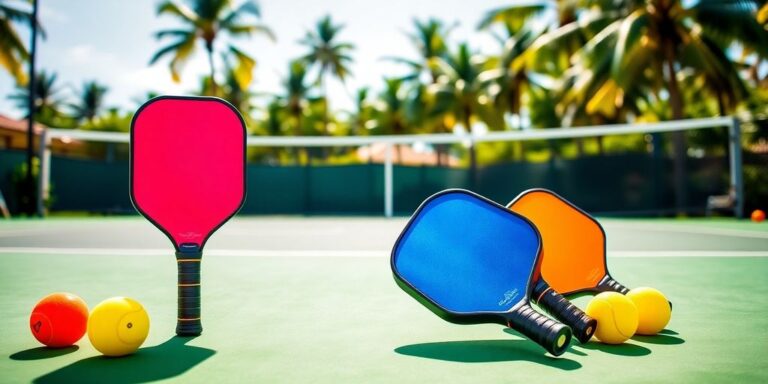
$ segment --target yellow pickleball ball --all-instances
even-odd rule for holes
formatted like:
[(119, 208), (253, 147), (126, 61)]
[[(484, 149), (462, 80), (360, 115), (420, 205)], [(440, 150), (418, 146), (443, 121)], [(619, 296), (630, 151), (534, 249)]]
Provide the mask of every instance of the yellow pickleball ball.
[(647, 287), (638, 287), (629, 291), (626, 296), (630, 298), (636, 306), (638, 310), (638, 327), (636, 333), (643, 335), (654, 335), (665, 328), (671, 317), (671, 307), (668, 300), (663, 293), (653, 288)]
[(634, 303), (626, 296), (616, 292), (604, 292), (595, 296), (589, 303), (586, 308), (585, 313), (597, 321), (597, 326), (594, 336), (603, 343), (612, 344), (618, 344), (622, 343), (634, 335), (638, 326), (638, 310)]
[(108, 356), (123, 356), (135, 352), (145, 340), (149, 332), (150, 322), (149, 316), (143, 307), (138, 301), (124, 297), (115, 297), (103, 301), (93, 308), (88, 319), (87, 331), (90, 342), (101, 353)]

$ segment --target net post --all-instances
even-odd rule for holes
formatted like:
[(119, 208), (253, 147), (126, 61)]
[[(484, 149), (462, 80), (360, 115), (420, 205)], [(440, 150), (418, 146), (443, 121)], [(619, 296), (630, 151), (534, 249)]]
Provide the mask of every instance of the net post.
[(728, 125), (729, 135), (729, 145), (730, 149), (729, 153), (730, 171), (730, 188), (735, 197), (734, 216), (738, 218), (743, 218), (744, 202), (743, 169), (742, 164), (741, 131), (740, 123), (736, 117), (732, 117), (732, 122)]
[(393, 217), (393, 162), (392, 158), (393, 144), (387, 142), (385, 150), (384, 179), (384, 213), (385, 217)]
[(51, 138), (46, 127), (41, 130), (39, 141), (39, 167), (38, 189), (36, 205), (36, 211), (38, 216), (43, 217), (45, 214), (45, 201), (49, 198), (50, 184)]

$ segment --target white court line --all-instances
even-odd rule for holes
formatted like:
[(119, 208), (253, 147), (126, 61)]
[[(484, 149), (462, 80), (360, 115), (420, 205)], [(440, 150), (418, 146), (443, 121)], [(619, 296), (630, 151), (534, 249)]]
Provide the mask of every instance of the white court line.
[(717, 228), (681, 226), (659, 224), (626, 224), (622, 223), (609, 222), (604, 225), (607, 230), (613, 228), (653, 231), (670, 232), (675, 232), (693, 234), (698, 234), (748, 238), (761, 239), (768, 239), (768, 232)]
[(630, 258), (639, 257), (768, 257), (768, 251), (738, 251), (718, 250), (714, 251), (698, 250), (682, 250), (678, 251), (608, 251), (608, 257)]
[[(213, 249), (204, 253), (210, 256), (241, 257), (337, 257), (362, 258), (372, 258), (389, 257), (391, 251), (381, 250), (245, 250), (229, 250)], [(132, 256), (149, 256), (172, 255), (173, 251), (169, 249), (153, 249), (67, 248), (15, 247), (0, 247), (0, 254), (36, 254), (59, 255)], [(768, 257), (768, 251), (740, 251), (718, 250), (713, 251), (701, 250), (687, 250), (647, 251), (637, 250), (635, 251), (609, 251), (608, 256), (622, 258), (649, 257)]]

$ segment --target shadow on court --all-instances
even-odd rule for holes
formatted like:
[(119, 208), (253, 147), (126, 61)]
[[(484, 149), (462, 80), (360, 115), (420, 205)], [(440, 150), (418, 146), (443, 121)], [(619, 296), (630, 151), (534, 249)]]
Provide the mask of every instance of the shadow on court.
[(664, 345), (676, 345), (685, 343), (685, 340), (681, 338), (673, 336), (670, 334), (658, 334), (652, 336), (634, 335), (631, 339), (642, 343)]
[(546, 355), (544, 350), (533, 342), (526, 340), (503, 339), (505, 340), (478, 340), (438, 342), (415, 344), (398, 347), (394, 351), (399, 354), (446, 361), (469, 363), (478, 363), (512, 361), (528, 361), (565, 370), (574, 370), (583, 366), (576, 361), (561, 357), (557, 358)]
[(102, 356), (90, 357), (76, 362), (35, 379), (33, 383), (120, 383), (124, 384), (133, 383), (142, 383), (170, 378), (181, 374), (214, 355), (216, 351), (204, 348), (185, 345), (191, 338), (174, 337), (159, 345), (142, 349), (130, 356), (114, 358)]
[(80, 348), (76, 345), (60, 348), (38, 347), (17, 352), (9, 356), (9, 359), (23, 361), (34, 360), (38, 360), (56, 357), (68, 354), (76, 351)]
[(595, 350), (610, 354), (622, 356), (643, 356), (648, 355), (652, 352), (650, 349), (634, 344), (626, 343), (614, 345), (601, 343), (594, 340), (584, 344), (577, 344), (575, 347), (588, 350)]

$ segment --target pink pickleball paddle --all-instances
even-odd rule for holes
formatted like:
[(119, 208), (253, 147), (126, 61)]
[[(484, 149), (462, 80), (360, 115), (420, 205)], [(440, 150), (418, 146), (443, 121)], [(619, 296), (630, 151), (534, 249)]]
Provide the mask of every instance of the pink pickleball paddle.
[(176, 333), (185, 336), (201, 334), (200, 265), (203, 248), (208, 238), (240, 209), (245, 199), (245, 154), (246, 132), (244, 121), (235, 107), (221, 99), (208, 97), (161, 96), (153, 99), (141, 106), (134, 116), (131, 127), (130, 190), (131, 200), (138, 211), (165, 234), (174, 243), (178, 268), (178, 319)]

